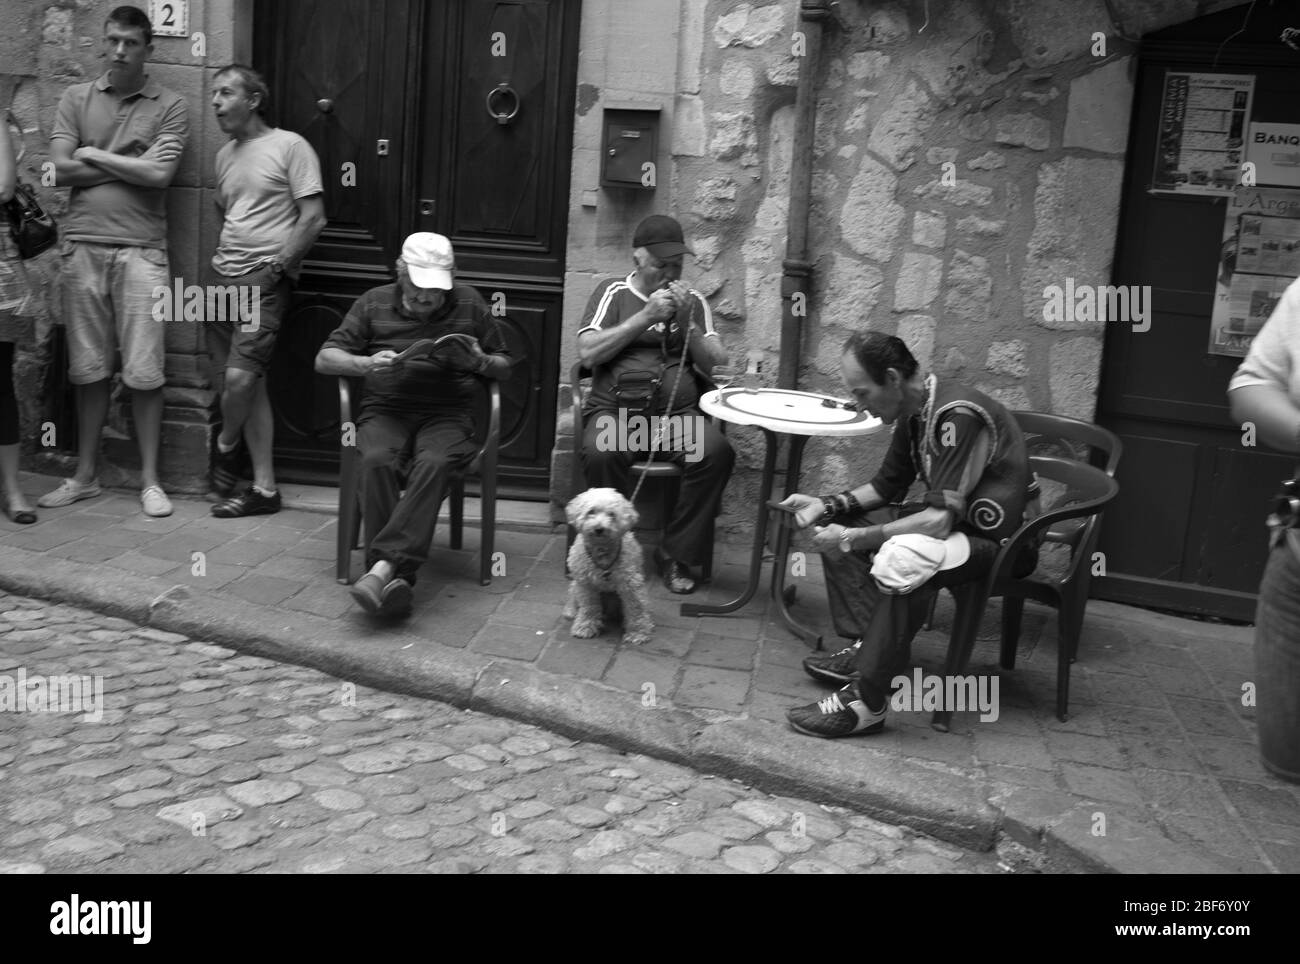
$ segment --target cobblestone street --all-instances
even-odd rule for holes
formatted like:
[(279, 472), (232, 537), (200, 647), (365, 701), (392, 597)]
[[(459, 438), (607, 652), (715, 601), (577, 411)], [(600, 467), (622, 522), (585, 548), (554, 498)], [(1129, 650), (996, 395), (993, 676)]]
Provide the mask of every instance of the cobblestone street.
[(72, 675), (103, 676), (103, 718), (95, 724), (72, 712), (0, 712), (0, 872), (585, 872), (1000, 873), (996, 854), (967, 852), (848, 811), (766, 794), (724, 779), (434, 702), (357, 687), (308, 669), (280, 664), (63, 605), (0, 595), (0, 682)]

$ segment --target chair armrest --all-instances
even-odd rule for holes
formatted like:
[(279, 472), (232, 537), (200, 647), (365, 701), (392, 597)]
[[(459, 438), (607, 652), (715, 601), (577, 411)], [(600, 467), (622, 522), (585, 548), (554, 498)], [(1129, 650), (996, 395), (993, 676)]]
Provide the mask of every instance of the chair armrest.
[(364, 379), (354, 376), (338, 376), (339, 390), (340, 426), (340, 473), (352, 473), (359, 456), (356, 419), (359, 414)]
[(488, 393), (489, 401), (488, 426), (483, 443), (474, 459), (481, 464), (495, 467), (500, 438), (501, 410), (501, 395), (500, 382), (495, 379), (483, 378)]
[(582, 407), (584, 399), (582, 395), (581, 378), (575, 375), (571, 377), (571, 396), (574, 425), (574, 435), (580, 445), (582, 431)]
[(1076, 465), (1094, 475), (1099, 491), (1097, 495), (1068, 506), (1051, 510), (1022, 525), (1001, 547), (989, 575), (991, 586), (1008, 576), (1020, 553), (1027, 545), (1039, 543), (1039, 535), (1056, 523), (1068, 519), (1088, 517), (1083, 536), (1079, 542), (1079, 548), (1087, 548), (1091, 543), (1097, 515), (1119, 493), (1118, 483), (1099, 469), (1062, 459), (1035, 456), (1035, 461), (1042, 463), (1058, 463), (1062, 465)]

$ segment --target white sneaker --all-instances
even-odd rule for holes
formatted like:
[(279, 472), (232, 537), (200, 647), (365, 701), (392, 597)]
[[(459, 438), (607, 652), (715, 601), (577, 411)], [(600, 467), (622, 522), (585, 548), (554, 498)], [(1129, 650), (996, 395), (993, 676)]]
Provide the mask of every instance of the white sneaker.
[(68, 506), (78, 501), (98, 496), (103, 492), (96, 479), (87, 484), (80, 483), (71, 477), (62, 481), (59, 487), (41, 497), (38, 501), (38, 506), (47, 508)]
[(172, 504), (160, 486), (155, 485), (146, 488), (142, 491), (141, 498), (142, 507), (145, 514), (152, 517), (165, 517), (171, 515), (173, 511)]

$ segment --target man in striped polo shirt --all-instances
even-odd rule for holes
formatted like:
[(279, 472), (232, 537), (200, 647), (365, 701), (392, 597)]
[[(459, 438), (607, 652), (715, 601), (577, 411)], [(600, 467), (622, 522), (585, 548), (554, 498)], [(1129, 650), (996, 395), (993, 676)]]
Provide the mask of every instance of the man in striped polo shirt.
[(654, 459), (677, 463), (684, 471), (679, 497), (656, 555), (667, 588), (677, 594), (694, 592), (695, 583), (688, 568), (703, 564), (723, 493), (734, 464), (734, 452), (721, 432), (698, 411), (700, 392), (693, 369), (706, 373), (730, 360), (714, 328), (709, 305), (701, 295), (680, 282), (684, 255), (690, 253), (677, 220), (654, 214), (640, 223), (633, 238), (633, 272), (624, 278), (604, 279), (591, 294), (578, 335), (579, 358), (593, 373), (592, 388), (583, 408), (584, 433), (581, 455), (588, 487), (612, 487), (628, 496), (632, 492), (630, 465), (646, 457), (647, 449), (631, 432), (611, 446), (610, 426), (618, 423), (620, 409), (628, 410), (623, 425), (638, 415), (653, 422), (659, 416), (694, 419), (691, 448), (670, 445), (654, 445)]

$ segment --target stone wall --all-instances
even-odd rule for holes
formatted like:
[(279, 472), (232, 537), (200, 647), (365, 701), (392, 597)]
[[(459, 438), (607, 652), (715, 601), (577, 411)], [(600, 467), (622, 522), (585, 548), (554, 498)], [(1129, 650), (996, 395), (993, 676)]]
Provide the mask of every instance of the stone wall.
[[(930, 0), (909, 2), (845, 0), (835, 5), (844, 27), (826, 29), (816, 74), (817, 122), (812, 143), (793, 144), (800, 4), (695, 0), (643, 4), (642, 65), (656, 64), (651, 96), (663, 101), (671, 176), (634, 204), (598, 189), (597, 132), (614, 65), (585, 54), (609, 29), (606, 2), (586, 2), (574, 171), (564, 373), (572, 362), (580, 313), (597, 275), (626, 271), (635, 220), (653, 209), (679, 217), (698, 256), (686, 277), (710, 299), (724, 339), (739, 359), (762, 370), (750, 382), (773, 383), (780, 337), (780, 285), (792, 151), (813, 153), (810, 259), (815, 265), (802, 346), (799, 388), (839, 391), (838, 360), (846, 335), (861, 327), (899, 334), (925, 368), (974, 384), (1009, 405), (1092, 419), (1099, 382), (1103, 321), (1044, 321), (1043, 288), (1052, 284), (1109, 284), (1128, 136), (1136, 43), (1143, 34), (1233, 6), (1241, 0), (1162, 0)], [(868, 478), (888, 441), (884, 432), (871, 440), (813, 441), (805, 457), (804, 491), (836, 490)], [(722, 523), (733, 531), (748, 527), (762, 452), (758, 433), (738, 428), (729, 434), (741, 455)], [(553, 503), (568, 496), (568, 470), (554, 475)], [(557, 442), (557, 463), (568, 457), (569, 438)], [(661, 74), (675, 64), (675, 81)]]
[[(233, 25), (251, 23), (250, 0), (193, 0), (190, 5), (189, 38), (155, 37), (149, 75), (186, 98), (190, 109), (190, 139), (168, 197), (169, 251), (173, 275), (197, 280), (199, 264), (214, 249), (219, 223), (212, 203), (213, 159), (224, 139), (207, 104), (212, 70), (248, 53), (247, 32)], [(9, 105), (24, 131), (27, 150), (19, 176), (39, 188), (43, 201), (57, 217), (66, 210), (68, 191), (40, 185), (59, 97), (69, 85), (97, 78), (104, 69), (100, 46), (104, 18), (118, 3), (105, 0), (67, 0), (51, 3), (40, 0), (0, 0), (0, 108)], [(213, 400), (201, 328), (192, 322), (168, 323), (162, 463), (163, 485), (178, 491), (205, 491), (209, 425)], [(19, 393), (24, 407), (24, 438), (35, 444), (38, 465), (70, 461), (41, 448), (40, 395), (47, 364), (49, 325), (61, 322), (57, 270), (53, 270), (34, 351), (21, 353)], [(129, 482), (138, 469), (138, 455), (130, 434), (130, 396), (118, 386), (105, 435), (104, 482), (115, 485)]]

